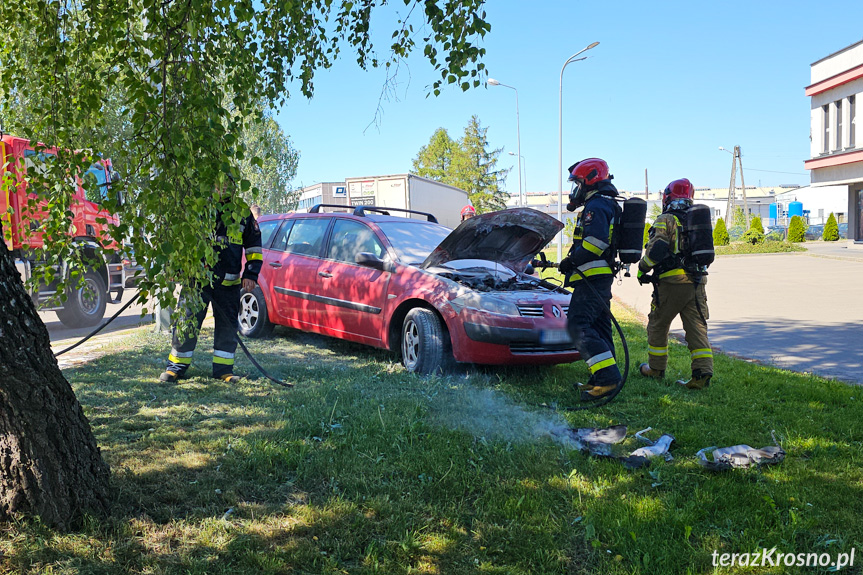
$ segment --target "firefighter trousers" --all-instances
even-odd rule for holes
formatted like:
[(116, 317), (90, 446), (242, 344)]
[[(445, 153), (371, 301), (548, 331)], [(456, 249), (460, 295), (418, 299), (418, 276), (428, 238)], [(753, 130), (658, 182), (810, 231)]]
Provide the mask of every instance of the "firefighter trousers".
[[(613, 275), (603, 275), (577, 281), (572, 286), (572, 294), (567, 323), (568, 330), (582, 358), (587, 364), (591, 374), (591, 380), (596, 385), (616, 385), (622, 378), (615, 361), (612, 325), (608, 306), (612, 297), (611, 290)], [(594, 291), (600, 295), (599, 299)]]
[(692, 374), (713, 375), (713, 356), (708, 337), (706, 321), (709, 317), (705, 285), (703, 281), (697, 284), (661, 281), (655, 287), (647, 326), (649, 366), (654, 371), (663, 371), (667, 368), (668, 354), (668, 335), (671, 323), (679, 314), (684, 328), (686, 341), (690, 352)]
[(194, 315), (194, 332), (185, 334), (179, 332), (178, 325), (173, 327), (172, 348), (167, 369), (182, 376), (190, 365), (200, 329), (205, 318), (210, 303), (215, 304), (213, 313), (215, 323), (212, 368), (213, 377), (219, 378), (224, 375), (233, 373), (234, 360), (237, 343), (237, 336), (240, 286), (226, 286), (218, 285), (214, 287), (205, 287), (199, 291), (205, 305), (196, 313), (185, 304), (188, 300), (185, 294), (181, 294), (179, 305), (186, 308), (186, 317), (190, 318)]

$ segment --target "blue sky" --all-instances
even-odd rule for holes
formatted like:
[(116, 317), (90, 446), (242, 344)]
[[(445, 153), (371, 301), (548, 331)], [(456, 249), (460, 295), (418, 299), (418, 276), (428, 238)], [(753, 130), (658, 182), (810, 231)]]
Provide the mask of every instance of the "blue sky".
[[(824, 5), (799, 1), (655, 2), (607, 1), (603, 2), (490, 0), (485, 8), (493, 30), (484, 38), (488, 76), (517, 88), (527, 191), (556, 191), (558, 178), (558, 96), (560, 68), (569, 56), (597, 40), (588, 60), (568, 65), (563, 78), (563, 166), (592, 155), (607, 160), (620, 189), (644, 190), (644, 169), (648, 169), (651, 192), (662, 188), (673, 179), (689, 177), (697, 187), (728, 187), (732, 157), (717, 147), (742, 146), (746, 185), (806, 184), (809, 179), (803, 164), (809, 153), (809, 102), (803, 88), (810, 83), (810, 63), (863, 38), (863, 2), (840, 0)], [(458, 138), (474, 113), (488, 129), (490, 146), (504, 148), (499, 165), (513, 168), (506, 182), (507, 191), (518, 192), (516, 159), (506, 153), (517, 151), (515, 92), (502, 87), (482, 87), (465, 92), (449, 87), (438, 97), (426, 96), (435, 77), (420, 48), (399, 71), (396, 97), (382, 103), (383, 112), (376, 126), (373, 122), (385, 77), (383, 69), (362, 71), (348, 52), (332, 69), (318, 72), (312, 101), (295, 94), (276, 117), (301, 154), (295, 186), (354, 177), (408, 172), (416, 153), (438, 127), (446, 128), (452, 138)], [(393, 7), (372, 22), (372, 33), (383, 56), (393, 29)]]

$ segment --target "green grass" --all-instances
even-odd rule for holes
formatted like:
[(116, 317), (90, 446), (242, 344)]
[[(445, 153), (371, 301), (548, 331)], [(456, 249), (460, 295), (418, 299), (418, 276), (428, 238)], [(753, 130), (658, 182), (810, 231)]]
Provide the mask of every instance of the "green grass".
[[(426, 379), (406, 373), (390, 353), (278, 328), (274, 338), (250, 344), (260, 362), (297, 386), (287, 391), (255, 376), (234, 387), (208, 378), (211, 338), (202, 338), (189, 378), (178, 385), (156, 383), (170, 344), (165, 336), (141, 333), (117, 342), (106, 356), (66, 373), (86, 411), (113, 476), (115, 499), (110, 518), (90, 518), (74, 533), (58, 533), (28, 519), (6, 525), (0, 537), (0, 571), (8, 573), (169, 574), (348, 573), (709, 573), (712, 551), (744, 552), (771, 546), (790, 552), (840, 552), (863, 547), (863, 448), (863, 413), (861, 389), (718, 355), (714, 384), (704, 392), (689, 392), (671, 382), (689, 373), (686, 348), (673, 344), (667, 383), (632, 376), (618, 399), (604, 409), (560, 415), (535, 404), (576, 404), (572, 383), (587, 378), (583, 363), (545, 368), (473, 368), (448, 377)], [(546, 431), (564, 420), (573, 427), (628, 424), (630, 433), (648, 427), (675, 435), (674, 462), (655, 461), (648, 470), (628, 471), (613, 461), (594, 459), (554, 442)], [(775, 467), (713, 474), (702, 469), (692, 457), (699, 448), (745, 443), (757, 447), (771, 444), (771, 429), (787, 451), (787, 461)], [(644, 359), (645, 329), (624, 310), (619, 310), (636, 365)], [(253, 375), (253, 367), (242, 358), (236, 371)], [(621, 447), (624, 452), (638, 445), (631, 437)]]
[(758, 244), (751, 244), (747, 242), (736, 241), (726, 246), (715, 246), (716, 255), (758, 254), (765, 253), (806, 252), (806, 248), (797, 244), (791, 243), (784, 241), (766, 240), (762, 243)]

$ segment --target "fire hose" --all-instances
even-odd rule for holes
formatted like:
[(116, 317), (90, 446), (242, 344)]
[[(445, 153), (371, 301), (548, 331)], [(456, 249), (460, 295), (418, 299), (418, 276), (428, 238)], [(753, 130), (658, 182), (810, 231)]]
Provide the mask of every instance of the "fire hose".
[[(139, 291), (112, 316), (105, 322), (76, 343), (54, 354), (55, 359), (56, 358), (81, 345), (101, 331), (118, 317), (140, 297), (140, 291)], [(257, 368), (262, 375), (271, 381), (285, 388), (292, 388), (293, 384), (277, 379), (264, 369), (254, 358), (245, 345), (240, 337), (239, 330), (236, 334), (237, 341), (242, 350), (251, 363)], [(223, 309), (213, 300), (212, 302), (214, 311), (219, 314), (223, 319), (227, 317)]]
[[(598, 401), (588, 404), (576, 406), (550, 406), (543, 403), (543, 407), (558, 411), (579, 411), (597, 408), (604, 406), (613, 401), (622, 390), (627, 380), (630, 367), (630, 356), (628, 347), (624, 333), (618, 322), (611, 311), (610, 304), (608, 304), (590, 283), (581, 271), (575, 268), (575, 271), (585, 283), (595, 298), (602, 303), (603, 307), (607, 312), (619, 335), (624, 353), (624, 367), (621, 379), (614, 389), (607, 395)], [(560, 262), (553, 262), (546, 260), (545, 255), (540, 251), (540, 260), (535, 263), (534, 267), (545, 268), (558, 268)]]

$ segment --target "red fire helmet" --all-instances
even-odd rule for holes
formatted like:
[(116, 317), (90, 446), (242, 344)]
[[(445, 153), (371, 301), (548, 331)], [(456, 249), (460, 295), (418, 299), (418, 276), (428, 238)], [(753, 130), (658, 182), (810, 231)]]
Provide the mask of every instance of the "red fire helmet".
[(609, 179), (609, 169), (608, 165), (604, 160), (597, 158), (589, 158), (572, 165), (569, 169), (570, 175), (568, 180), (573, 181), (580, 180), (583, 186), (591, 186), (596, 183), (603, 180)]
[(673, 200), (692, 200), (694, 196), (694, 187), (688, 179), (684, 178), (670, 182), (663, 192), (662, 204), (664, 210)]

